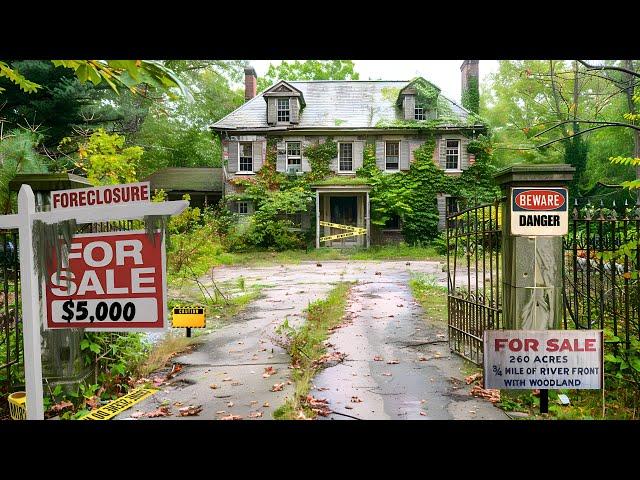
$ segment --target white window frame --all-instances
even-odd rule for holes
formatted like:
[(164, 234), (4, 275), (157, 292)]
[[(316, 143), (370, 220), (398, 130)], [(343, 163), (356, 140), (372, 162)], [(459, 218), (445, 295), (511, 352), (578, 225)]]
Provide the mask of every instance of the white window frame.
[[(237, 206), (237, 210), (239, 215), (245, 215), (249, 214), (249, 202), (247, 201), (238, 201)], [(241, 205), (243, 205), (246, 211), (244, 212), (241, 211)]]
[[(300, 166), (298, 171), (302, 172), (302, 141), (289, 141), (285, 143), (286, 166), (286, 171), (288, 172), (290, 166)], [(288, 149), (290, 143), (299, 143), (299, 155), (291, 156), (289, 154), (289, 147)], [(298, 159), (299, 163), (294, 164), (290, 165), (289, 159)]]
[[(353, 148), (354, 142), (338, 142), (338, 173), (353, 173), (355, 172), (353, 168), (354, 166), (354, 150)], [(351, 146), (351, 169), (349, 170), (342, 170), (341, 167), (341, 146), (344, 144), (350, 144)]]
[[(289, 123), (291, 120), (291, 99), (287, 97), (282, 98), (278, 97), (276, 101), (276, 118), (277, 122), (284, 123)], [(287, 101), (287, 109), (281, 109), (280, 107), (280, 101)], [(287, 120), (281, 120), (280, 118), (280, 112), (287, 112)]]
[[(461, 172), (461, 139), (449, 138), (445, 140), (445, 171), (454, 172)], [(449, 151), (448, 142), (453, 142), (457, 142), (457, 165), (455, 168), (451, 168), (448, 166), (449, 162), (448, 161)]]
[[(400, 171), (400, 141), (394, 140), (388, 140), (390, 141), (385, 141), (385, 154), (384, 158), (385, 164), (385, 172), (396, 172)], [(394, 168), (390, 169), (387, 167), (388, 162), (387, 161), (388, 154), (387, 156), (387, 145), (390, 143), (396, 143), (398, 146), (397, 164), (397, 168), (393, 169)]]
[[(238, 142), (238, 165), (236, 173), (239, 174), (251, 174), (255, 173), (254, 170), (255, 162), (253, 146), (253, 142), (244, 142), (240, 141), (242, 142)], [(240, 161), (242, 150), (242, 144), (251, 144), (251, 170), (241, 170), (241, 166)]]
[[(426, 120), (426, 111), (424, 107), (418, 106), (414, 106), (414, 120)], [(418, 114), (417, 110), (420, 109), (422, 113)], [(418, 118), (419, 115), (423, 118)]]

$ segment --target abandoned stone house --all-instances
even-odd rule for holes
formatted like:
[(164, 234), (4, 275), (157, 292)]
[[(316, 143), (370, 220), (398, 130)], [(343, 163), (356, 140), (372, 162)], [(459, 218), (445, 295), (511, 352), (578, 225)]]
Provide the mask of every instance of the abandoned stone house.
[[(305, 147), (331, 138), (337, 145), (337, 155), (330, 164), (337, 182), (324, 181), (311, 187), (315, 190), (315, 216), (316, 246), (367, 246), (371, 244), (402, 241), (400, 218), (392, 218), (382, 229), (370, 225), (370, 185), (344, 181), (344, 177), (354, 177), (357, 170), (363, 166), (364, 145), (375, 144), (376, 166), (390, 176), (408, 170), (414, 160), (413, 153), (425, 140), (425, 129), (410, 128), (412, 123), (424, 125), (436, 139), (433, 157), (435, 163), (448, 175), (459, 175), (475, 161), (474, 156), (466, 151), (468, 142), (487, 129), (468, 110), (442, 95), (438, 87), (420, 78), (409, 81), (279, 81), (256, 96), (257, 77), (254, 68), (245, 68), (245, 103), (210, 127), (220, 136), (223, 147), (223, 186), (225, 195), (237, 193), (232, 180), (255, 175), (266, 161), (267, 139), (278, 138), (276, 171), (300, 175), (311, 171), (310, 161), (304, 155)], [(443, 229), (446, 212), (457, 209), (456, 197), (438, 194), (439, 228)], [(473, 77), (478, 78), (478, 60), (465, 60), (461, 66), (463, 94)], [(438, 103), (422, 104), (417, 82), (428, 85), (435, 93)], [(234, 201), (228, 206), (239, 215), (250, 216), (255, 207), (248, 201)], [(309, 223), (311, 213), (300, 220), (302, 228), (314, 228)]]

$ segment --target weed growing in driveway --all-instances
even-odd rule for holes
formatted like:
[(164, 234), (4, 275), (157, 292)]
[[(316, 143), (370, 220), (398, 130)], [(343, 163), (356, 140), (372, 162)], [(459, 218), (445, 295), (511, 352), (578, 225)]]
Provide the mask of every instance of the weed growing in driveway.
[(409, 282), (414, 297), (421, 305), (425, 312), (425, 319), (430, 321), (433, 320), (440, 322), (447, 322), (447, 288), (437, 284), (437, 276), (428, 274), (413, 274)]
[(323, 342), (328, 338), (330, 329), (340, 324), (344, 316), (347, 299), (352, 285), (352, 282), (339, 282), (329, 293), (327, 298), (311, 303), (306, 310), (306, 321), (300, 328), (296, 329), (290, 326), (287, 320), (275, 331), (281, 336), (276, 341), (281, 347), (285, 348), (291, 357), (291, 363), (293, 367), (292, 377), (295, 382), (295, 389), (294, 396), (274, 412), (274, 418), (281, 419), (313, 418), (316, 413), (304, 404), (313, 378), (323, 366), (319, 360), (326, 352), (326, 348)]

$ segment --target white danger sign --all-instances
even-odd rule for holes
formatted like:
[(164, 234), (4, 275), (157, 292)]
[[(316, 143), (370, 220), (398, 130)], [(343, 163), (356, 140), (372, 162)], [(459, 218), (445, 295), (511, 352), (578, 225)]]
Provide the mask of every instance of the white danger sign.
[(510, 389), (601, 389), (603, 382), (603, 351), (602, 330), (484, 330), (484, 370), (485, 388)]
[(511, 206), (511, 234), (525, 236), (559, 236), (568, 234), (568, 192), (566, 188), (556, 187), (533, 187), (523, 188), (513, 187), (512, 191)]

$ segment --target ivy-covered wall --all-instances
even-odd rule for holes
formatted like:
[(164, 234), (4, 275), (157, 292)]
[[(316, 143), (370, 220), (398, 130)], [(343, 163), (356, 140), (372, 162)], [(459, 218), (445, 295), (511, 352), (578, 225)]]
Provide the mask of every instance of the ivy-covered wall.
[(421, 128), (419, 137), (425, 143), (414, 151), (414, 158), (408, 171), (389, 173), (382, 172), (376, 165), (374, 136), (370, 138), (364, 149), (363, 167), (358, 170), (355, 177), (335, 176), (330, 169), (331, 162), (337, 155), (337, 144), (330, 138), (304, 148), (303, 154), (311, 166), (311, 172), (301, 175), (281, 173), (276, 171), (278, 137), (268, 137), (264, 166), (253, 177), (237, 176), (230, 180), (237, 192), (226, 197), (228, 201), (247, 200), (253, 202), (255, 211), (250, 220), (249, 228), (242, 231), (230, 231), (227, 243), (229, 247), (238, 250), (258, 247), (279, 249), (298, 248), (312, 243), (316, 230), (301, 231), (292, 219), (295, 214), (309, 214), (315, 217), (314, 194), (309, 185), (323, 181), (341, 184), (371, 184), (371, 225), (383, 226), (392, 216), (397, 215), (402, 219), (402, 232), (407, 243), (426, 242), (438, 234), (437, 193), (444, 193), (463, 198), (475, 204), (491, 201), (500, 193), (493, 183), (493, 168), (490, 163), (491, 143), (484, 137), (471, 141), (468, 146), (468, 152), (475, 155), (475, 163), (457, 177), (447, 176), (434, 160), (436, 141), (435, 133)]

